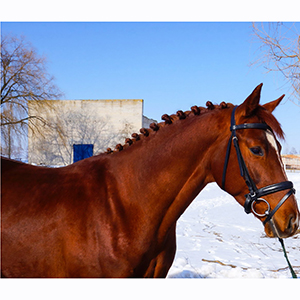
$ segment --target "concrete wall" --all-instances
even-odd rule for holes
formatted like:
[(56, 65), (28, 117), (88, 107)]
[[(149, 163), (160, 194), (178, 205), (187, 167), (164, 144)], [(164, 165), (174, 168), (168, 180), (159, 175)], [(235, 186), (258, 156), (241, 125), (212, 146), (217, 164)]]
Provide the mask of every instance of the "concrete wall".
[(94, 144), (94, 154), (105, 151), (109, 147), (114, 148), (117, 143), (124, 143), (124, 139), (131, 136), (132, 132), (138, 132), (143, 125), (143, 100), (139, 99), (137, 100), (64, 100), (40, 101), (38, 106), (33, 102), (29, 102), (29, 115), (36, 115), (41, 117), (47, 121), (47, 125), (43, 126), (38, 120), (32, 120), (37, 126), (33, 135), (30, 130), (28, 136), (28, 162), (32, 164), (43, 165), (66, 165), (73, 162), (73, 144)]

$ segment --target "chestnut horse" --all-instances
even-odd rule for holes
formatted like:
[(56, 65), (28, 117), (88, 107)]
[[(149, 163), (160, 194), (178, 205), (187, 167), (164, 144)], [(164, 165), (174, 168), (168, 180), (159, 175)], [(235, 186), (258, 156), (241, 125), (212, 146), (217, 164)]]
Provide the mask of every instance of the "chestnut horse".
[[(223, 102), (219, 106), (207, 101), (207, 108), (194, 106), (187, 112), (178, 111), (176, 115), (163, 115), (163, 123), (151, 124), (150, 129), (141, 129), (141, 134), (133, 134), (133, 139), (127, 139), (125, 145), (118, 145), (116, 150), (97, 155), (62, 168), (37, 167), (7, 159), (2, 159), (2, 260), (2, 277), (165, 277), (172, 264), (176, 249), (175, 229), (177, 220), (202, 189), (210, 182), (216, 182), (222, 188), (222, 177), (234, 106)], [(272, 113), (283, 97), (264, 105), (259, 105), (262, 83), (251, 94), (244, 102), (235, 109), (235, 124), (252, 123), (268, 124), (270, 131), (259, 128), (240, 129), (236, 133), (241, 153), (253, 181), (258, 188), (287, 181), (280, 156), (280, 146), (275, 136), (283, 138), (282, 129)], [(264, 226), (267, 236), (285, 238), (293, 235), (298, 228), (299, 212), (294, 194), (290, 193), (288, 198)], [(226, 179), (224, 190), (233, 196), (242, 206), (245, 202), (245, 196), (249, 191), (244, 179), (241, 175), (236, 151), (229, 152), (225, 175)], [(266, 196), (263, 202), (256, 198), (255, 211), (263, 212), (266, 200), (272, 211), (287, 191), (282, 189)], [(254, 214), (262, 223), (266, 218), (266, 214)]]

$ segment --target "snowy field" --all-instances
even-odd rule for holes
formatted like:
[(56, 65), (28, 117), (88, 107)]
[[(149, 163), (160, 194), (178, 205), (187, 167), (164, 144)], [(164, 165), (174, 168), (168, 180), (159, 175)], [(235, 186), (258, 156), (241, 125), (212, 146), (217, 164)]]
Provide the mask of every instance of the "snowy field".
[[(214, 183), (207, 186), (192, 203), (178, 221), (177, 226), (177, 250), (174, 262), (168, 274), (168, 278), (292, 278), (278, 240), (266, 237), (262, 223), (251, 214), (247, 215), (244, 211), (243, 207), (238, 204), (235, 199), (224, 192)], [(300, 233), (293, 237), (284, 240), (289, 259), (298, 277), (300, 277)], [(287, 172), (288, 177), (294, 184), (299, 207), (300, 205), (299, 195), (300, 191), (300, 172)]]

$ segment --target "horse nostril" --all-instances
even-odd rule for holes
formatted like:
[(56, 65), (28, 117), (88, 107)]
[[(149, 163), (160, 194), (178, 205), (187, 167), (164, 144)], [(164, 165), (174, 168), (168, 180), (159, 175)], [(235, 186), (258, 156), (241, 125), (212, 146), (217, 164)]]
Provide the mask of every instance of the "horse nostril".
[(289, 220), (288, 226), (287, 227), (287, 231), (291, 234), (293, 233), (297, 230), (298, 226), (297, 218), (294, 218), (292, 215)]

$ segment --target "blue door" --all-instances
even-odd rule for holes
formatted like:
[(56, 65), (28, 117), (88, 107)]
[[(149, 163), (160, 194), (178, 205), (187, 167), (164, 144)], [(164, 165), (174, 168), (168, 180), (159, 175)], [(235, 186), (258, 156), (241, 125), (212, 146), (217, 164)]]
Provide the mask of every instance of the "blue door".
[(73, 162), (76, 162), (89, 157), (93, 156), (93, 149), (94, 145), (92, 144), (74, 144), (73, 147)]

